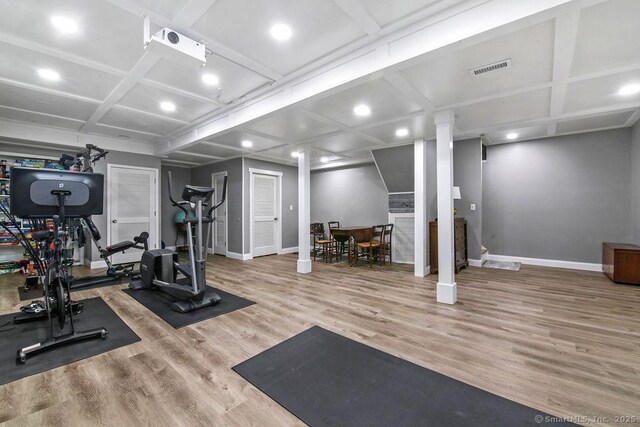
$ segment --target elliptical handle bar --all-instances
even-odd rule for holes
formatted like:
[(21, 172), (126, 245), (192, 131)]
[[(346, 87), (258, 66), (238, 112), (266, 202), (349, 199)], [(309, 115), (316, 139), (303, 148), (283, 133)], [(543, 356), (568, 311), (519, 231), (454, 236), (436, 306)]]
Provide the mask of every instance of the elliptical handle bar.
[(172, 175), (171, 171), (168, 171), (168, 186), (169, 198), (173, 206), (180, 208), (184, 212), (187, 217), (189, 216), (189, 213), (185, 207), (184, 207), (173, 198), (172, 189)]
[(211, 207), (208, 212), (207, 217), (212, 218), (212, 212), (215, 210), (224, 203), (226, 199), (227, 183), (227, 178), (228, 178), (225, 174), (223, 182), (223, 192), (221, 200), (216, 204)]

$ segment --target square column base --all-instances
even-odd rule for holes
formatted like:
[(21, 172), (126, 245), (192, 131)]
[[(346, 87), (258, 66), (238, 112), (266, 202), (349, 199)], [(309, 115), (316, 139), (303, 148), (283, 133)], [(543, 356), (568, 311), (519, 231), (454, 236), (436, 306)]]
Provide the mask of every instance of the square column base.
[(441, 303), (450, 304), (455, 304), (457, 299), (457, 284), (455, 283), (451, 284), (438, 282), (437, 285), (437, 302)]
[(312, 267), (311, 260), (297, 260), (297, 272), (300, 273), (306, 274), (307, 273), (311, 273), (312, 269)]

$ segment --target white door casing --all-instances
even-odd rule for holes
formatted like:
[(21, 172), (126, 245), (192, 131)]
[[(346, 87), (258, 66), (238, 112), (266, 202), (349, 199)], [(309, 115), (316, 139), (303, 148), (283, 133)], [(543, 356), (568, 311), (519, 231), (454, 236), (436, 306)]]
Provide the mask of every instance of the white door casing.
[[(150, 249), (158, 247), (159, 225), (158, 215), (159, 207), (159, 188), (158, 169), (109, 164), (107, 170), (107, 246), (125, 240), (131, 240), (145, 230), (149, 235), (148, 243)], [(123, 254), (114, 254), (111, 259), (113, 263), (118, 263), (139, 261), (141, 256), (141, 250), (131, 250)]]
[[(213, 225), (212, 251), (214, 254), (227, 255), (228, 225), (227, 216), (227, 210), (229, 193), (227, 188), (227, 199), (213, 214), (215, 218)], [(213, 205), (219, 203), (222, 197), (223, 191), (224, 178), (228, 175), (226, 171), (224, 172), (216, 173), (212, 175), (212, 185), (215, 190), (214, 194), (215, 200), (212, 201)]]
[(282, 173), (250, 168), (250, 227), (251, 257), (275, 254), (281, 252), (281, 199)]

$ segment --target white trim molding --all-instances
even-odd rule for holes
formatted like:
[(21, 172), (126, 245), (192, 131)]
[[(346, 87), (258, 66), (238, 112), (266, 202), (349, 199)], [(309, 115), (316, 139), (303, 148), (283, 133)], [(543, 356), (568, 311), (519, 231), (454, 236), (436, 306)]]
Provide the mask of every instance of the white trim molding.
[(85, 265), (91, 269), (107, 268), (107, 263), (103, 260), (92, 261), (88, 259), (85, 259)]
[(475, 267), (482, 267), (483, 261), (481, 260), (472, 259), (468, 259), (469, 265)]
[(294, 253), (298, 253), (298, 248), (297, 246), (295, 247), (282, 248), (278, 253), (278, 255), (290, 254)]
[(250, 254), (241, 254), (233, 252), (228, 251), (226, 256), (231, 259), (239, 260), (244, 261), (253, 259), (252, 255)]
[(523, 264), (549, 267), (571, 269), (578, 270), (602, 272), (602, 264), (594, 263), (590, 263), (556, 260), (521, 257), (498, 255), (489, 255), (488, 259), (493, 261), (514, 262), (519, 262)]

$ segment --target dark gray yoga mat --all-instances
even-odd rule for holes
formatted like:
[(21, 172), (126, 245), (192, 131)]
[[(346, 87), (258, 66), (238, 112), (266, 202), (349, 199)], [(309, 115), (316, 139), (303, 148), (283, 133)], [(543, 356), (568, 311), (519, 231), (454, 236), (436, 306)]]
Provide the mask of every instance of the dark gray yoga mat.
[(222, 298), (221, 302), (216, 305), (202, 308), (198, 310), (188, 313), (179, 313), (172, 310), (170, 305), (178, 299), (158, 290), (150, 290), (144, 289), (140, 290), (122, 289), (129, 295), (170, 325), (177, 329), (186, 326), (238, 310), (249, 306), (255, 304), (255, 302), (242, 298), (224, 291), (207, 286), (207, 288), (212, 289)]
[[(100, 297), (81, 300), (84, 305), (84, 311), (74, 317), (74, 324), (77, 331), (92, 329), (102, 327), (107, 329), (107, 338), (103, 340), (99, 338), (76, 342), (29, 357), (24, 364), (16, 364), (16, 353), (18, 349), (43, 341), (47, 338), (49, 324), (46, 319), (14, 325), (8, 324), (0, 329), (0, 384), (4, 384), (74, 362), (128, 345), (141, 340)], [(13, 313), (0, 316), (0, 325), (10, 322), (18, 313)], [(56, 322), (54, 318), (56, 335), (60, 333)], [(68, 321), (64, 327), (68, 328)]]
[[(543, 426), (552, 417), (540, 411), (498, 396), (315, 326), (233, 367), (236, 372), (307, 424), (313, 426), (509, 426)], [(554, 421), (548, 425), (573, 425)]]

